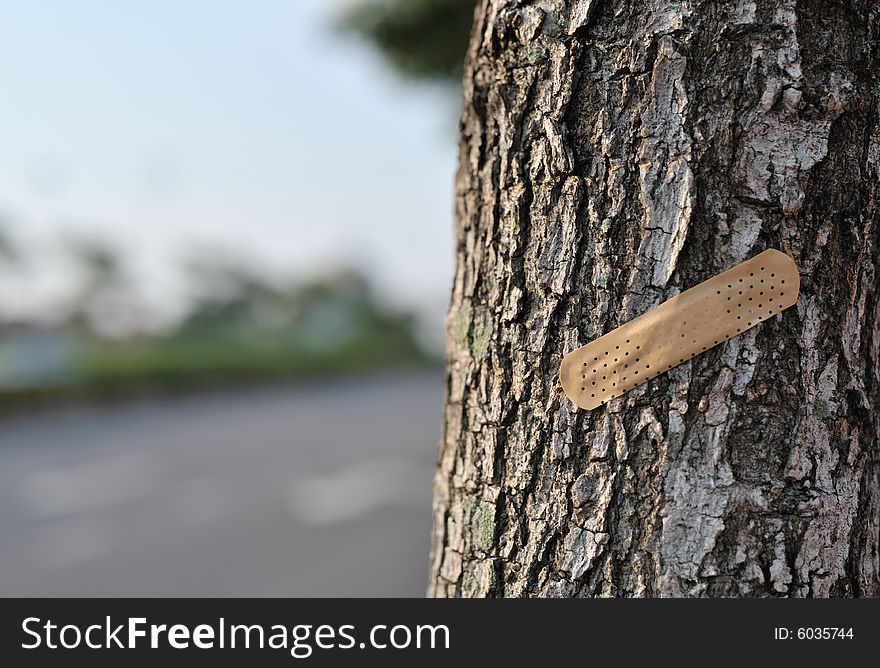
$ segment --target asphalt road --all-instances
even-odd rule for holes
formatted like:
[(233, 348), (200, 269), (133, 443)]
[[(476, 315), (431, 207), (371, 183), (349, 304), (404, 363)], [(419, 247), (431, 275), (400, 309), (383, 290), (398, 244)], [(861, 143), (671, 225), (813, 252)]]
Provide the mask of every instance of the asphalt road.
[(283, 387), (253, 389), (72, 408), (0, 419), (0, 595), (168, 596), (422, 596), (426, 582), (429, 544), (431, 483), (442, 408), (442, 384), (438, 373), (423, 372)]

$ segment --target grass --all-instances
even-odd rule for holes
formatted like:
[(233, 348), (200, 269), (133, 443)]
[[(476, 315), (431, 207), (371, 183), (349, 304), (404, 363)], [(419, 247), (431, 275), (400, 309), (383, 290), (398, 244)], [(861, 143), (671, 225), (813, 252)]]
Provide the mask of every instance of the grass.
[(358, 374), (387, 369), (429, 365), (437, 362), (422, 351), (407, 331), (390, 329), (365, 333), (345, 344), (323, 352), (304, 349), (286, 340), (254, 342), (227, 340), (160, 340), (118, 343), (90, 342), (76, 355), (73, 374), (58, 383), (0, 390), (0, 401), (5, 406), (12, 407), (61, 399), (100, 398), (148, 393), (170, 393), (201, 388)]

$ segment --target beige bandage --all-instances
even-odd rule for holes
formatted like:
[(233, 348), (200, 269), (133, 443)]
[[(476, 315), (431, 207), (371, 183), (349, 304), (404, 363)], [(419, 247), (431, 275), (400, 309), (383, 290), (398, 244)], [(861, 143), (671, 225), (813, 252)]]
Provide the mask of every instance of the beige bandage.
[(670, 299), (659, 306), (566, 355), (561, 363), (560, 380), (566, 395), (580, 408), (593, 409), (704, 351), (764, 321), (797, 302), (800, 282), (798, 271), (792, 259), (778, 250), (768, 250)]

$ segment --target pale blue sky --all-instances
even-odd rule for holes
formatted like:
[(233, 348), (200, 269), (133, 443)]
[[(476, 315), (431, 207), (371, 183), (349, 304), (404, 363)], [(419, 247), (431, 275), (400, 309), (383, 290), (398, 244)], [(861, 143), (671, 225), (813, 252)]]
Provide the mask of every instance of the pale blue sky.
[[(400, 301), (425, 304), (436, 314), (444, 305), (452, 267), (452, 177), (454, 169), (456, 100), (444, 89), (402, 84), (371, 49), (333, 32), (332, 17), (344, 0), (38, 0), (0, 1), (0, 213), (23, 244), (49, 259), (57, 256), (59, 234), (87, 233), (125, 249), (154, 302), (161, 303), (177, 295), (176, 259), (209, 252), (241, 258), (276, 274), (305, 275), (335, 263), (356, 263), (373, 270), (383, 291)], [(61, 262), (47, 260), (25, 287), (8, 284), (0, 293), (7, 301), (35, 291), (43, 296), (62, 293), (70, 278)]]

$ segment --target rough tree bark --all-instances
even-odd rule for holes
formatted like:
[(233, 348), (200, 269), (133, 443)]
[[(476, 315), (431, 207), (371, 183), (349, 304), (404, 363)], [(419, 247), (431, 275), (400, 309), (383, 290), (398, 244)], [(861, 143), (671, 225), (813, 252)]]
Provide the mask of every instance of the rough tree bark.
[[(466, 65), (457, 193), (457, 267), (448, 319), (447, 403), (436, 481), (431, 596), (879, 596), (880, 473), (878, 468), (880, 325), (876, 274), (880, 209), (880, 4), (875, 0), (684, 0), (481, 0)], [(579, 411), (562, 395), (557, 373), (563, 355), (684, 290), (768, 247), (789, 248), (803, 275), (797, 306), (594, 411)]]

